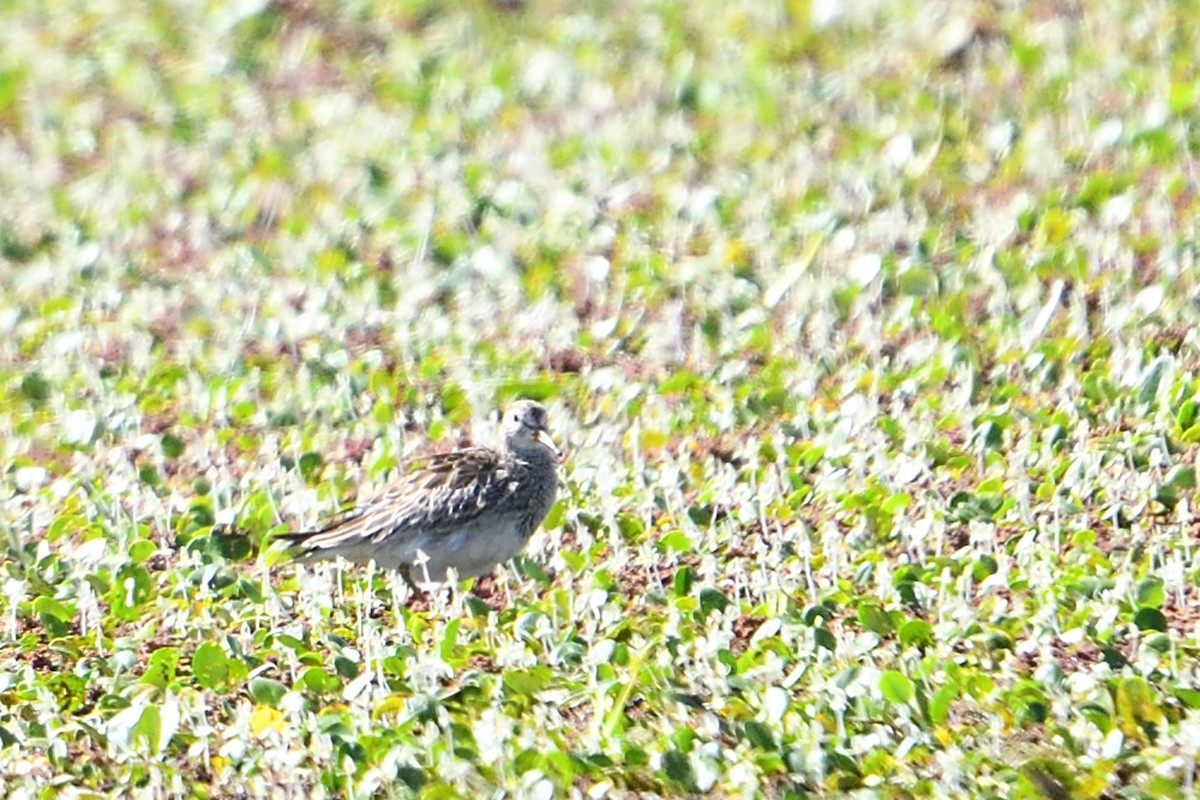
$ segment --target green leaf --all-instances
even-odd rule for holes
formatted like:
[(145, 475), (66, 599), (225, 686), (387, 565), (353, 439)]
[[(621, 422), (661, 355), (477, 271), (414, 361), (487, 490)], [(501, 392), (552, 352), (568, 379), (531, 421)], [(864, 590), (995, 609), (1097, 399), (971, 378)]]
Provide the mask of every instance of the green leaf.
[(938, 292), (938, 278), (931, 270), (913, 266), (898, 274), (897, 287), (901, 294), (916, 297), (932, 297)]
[(914, 693), (914, 687), (912, 681), (902, 673), (897, 671), (887, 671), (882, 676), (880, 680), (881, 693), (886, 700), (894, 704), (907, 704), (912, 700)]
[(1165, 593), (1163, 581), (1159, 578), (1154, 577), (1144, 579), (1137, 584), (1137, 601), (1140, 606), (1156, 608), (1161, 608), (1165, 600)]
[(52, 693), (57, 703), (59, 711), (66, 713), (72, 713), (81, 708), (86, 702), (87, 686), (81, 678), (71, 672), (60, 672), (50, 676), (45, 683), (46, 688)]
[(1196, 422), (1197, 412), (1200, 408), (1200, 404), (1194, 399), (1188, 399), (1182, 403), (1176, 416), (1176, 425), (1182, 430), (1187, 430)]
[(217, 644), (210, 642), (205, 642), (198, 647), (192, 658), (192, 671), (198, 683), (204, 688), (214, 690), (225, 689), (228, 680), (229, 672), (228, 657), (223, 649)]
[(1133, 621), (1142, 631), (1151, 630), (1163, 632), (1167, 631), (1167, 621), (1165, 616), (1158, 608), (1148, 607), (1141, 607), (1136, 613)]
[(181, 656), (179, 648), (172, 646), (161, 647), (149, 655), (148, 663), (153, 666), (160, 666), (167, 670), (168, 677), (173, 678), (177, 669)]
[(1165, 480), (1165, 484), (1176, 489), (1195, 489), (1197, 485), (1196, 474), (1195, 470), (1190, 464), (1177, 464), (1168, 472)]
[(974, 431), (972, 437), (973, 441), (978, 443), (983, 449), (994, 449), (1000, 446), (1003, 441), (1003, 430), (994, 420), (985, 420)]
[(58, 601), (48, 596), (43, 595), (38, 597), (33, 601), (32, 608), (34, 612), (42, 616), (47, 616), (55, 619), (61, 622), (69, 622), (73, 615), (71, 611)]
[(327, 693), (334, 692), (340, 689), (342, 684), (338, 677), (331, 674), (321, 667), (313, 666), (303, 672), (300, 680), (302, 684), (312, 691), (319, 693)]
[(1173, 364), (1173, 358), (1169, 355), (1161, 355), (1152, 362), (1145, 372), (1139, 384), (1136, 399), (1139, 404), (1151, 405), (1155, 402), (1160, 384), (1168, 370)]
[(1182, 687), (1178, 687), (1173, 690), (1174, 696), (1189, 709), (1194, 710), (1200, 710), (1200, 690), (1193, 689)]
[[(468, 612), (471, 616), (476, 617), (487, 618), (491, 612), (491, 608), (484, 602), (473, 594), (469, 594), (464, 601)], [(525, 574), (519, 562), (514, 561), (518, 572), (525, 578)]]
[(831, 608), (823, 604), (816, 604), (806, 608), (802, 617), (805, 625), (816, 625), (820, 621), (827, 623), (833, 621), (835, 616)]
[(1004, 499), (1002, 495), (973, 494), (963, 491), (959, 491), (952, 496), (949, 503), (952, 518), (958, 522), (968, 522), (972, 521), (989, 522), (993, 521), (1003, 504)]
[(157, 545), (152, 541), (145, 539), (140, 539), (131, 544), (128, 551), (130, 559), (135, 563), (140, 564), (148, 560), (158, 549)]
[(619, 530), (623, 538), (628, 539), (636, 539), (645, 531), (645, 524), (642, 519), (630, 513), (622, 513), (617, 515), (616, 522)]
[(20, 385), (20, 391), (27, 401), (35, 407), (40, 407), (50, 398), (51, 386), (38, 371), (32, 371), (24, 375)]
[(514, 398), (524, 398), (539, 401), (544, 401), (557, 395), (559, 391), (558, 386), (551, 377), (531, 380), (511, 381), (502, 384), (498, 392), (499, 399), (506, 402)]
[(686, 534), (679, 530), (675, 530), (659, 538), (657, 544), (657, 548), (660, 553), (688, 553), (692, 552), (694, 548), (693, 544)]
[(1117, 688), (1115, 703), (1117, 715), (1122, 731), (1131, 736), (1143, 736), (1149, 727), (1161, 725), (1165, 718), (1164, 713), (1157, 703), (1154, 692), (1146, 680), (1138, 676), (1122, 679)]
[(6, 111), (17, 99), (21, 93), (21, 89), (24, 83), (28, 69), (23, 65), (10, 65), (0, 69), (0, 112)]
[(1019, 769), (1019, 775), (1032, 786), (1023, 788), (1023, 796), (1046, 798), (1044, 800), (1073, 800), (1076, 783), (1074, 772), (1071, 768), (1049, 758), (1035, 758), (1024, 762)]
[(690, 788), (694, 782), (693, 772), (686, 756), (677, 750), (671, 749), (662, 754), (662, 765), (664, 773), (673, 780)]
[(169, 432), (162, 435), (160, 441), (161, 446), (164, 457), (168, 459), (177, 459), (183, 454), (185, 447), (183, 441), (177, 436)]
[(1085, 576), (1078, 581), (1078, 583), (1070, 588), (1088, 599), (1094, 599), (1104, 592), (1113, 589), (1116, 585), (1115, 581), (1108, 577)]
[(703, 378), (688, 370), (682, 369), (674, 373), (659, 385), (659, 392), (664, 395), (681, 394), (703, 384)]
[(294, 651), (299, 655), (311, 652), (311, 649), (300, 639), (284, 633), (280, 633), (275, 636), (275, 640), (283, 646)]
[(978, 559), (971, 563), (971, 570), (972, 576), (977, 582), (981, 582), (998, 571), (998, 565), (995, 559), (991, 556), (987, 554), (983, 554)]
[(1195, 81), (1187, 80), (1183, 81), (1173, 81), (1170, 85), (1168, 93), (1168, 108), (1173, 115), (1182, 115), (1187, 113), (1195, 106), (1199, 92)]
[(137, 564), (126, 564), (118, 570), (107, 596), (111, 605), (113, 616), (122, 621), (134, 621), (141, 617), (141, 606), (149, 600), (153, 592), (153, 581), (146, 569)]
[(396, 776), (412, 793), (418, 793), (428, 780), (426, 775), (422, 770), (415, 766), (402, 766), (396, 768)]
[(685, 597), (689, 595), (697, 577), (695, 570), (690, 565), (684, 565), (679, 568), (675, 574), (673, 581), (673, 591), (676, 597)]
[(945, 722), (950, 708), (953, 703), (960, 696), (960, 687), (956, 681), (949, 681), (938, 689), (930, 702), (928, 711), (930, 720), (934, 725), (940, 725)]
[(1115, 387), (1106, 375), (1093, 371), (1085, 374), (1082, 384), (1084, 396), (1097, 405), (1109, 405), (1117, 398), (1118, 393)]
[(156, 706), (150, 705), (144, 709), (138, 722), (134, 727), (132, 732), (135, 740), (140, 739), (144, 741), (149, 749), (156, 752), (159, 748), (162, 729), (162, 721), (161, 714)]
[(1161, 654), (1166, 654), (1170, 652), (1173, 646), (1170, 635), (1165, 632), (1153, 632), (1147, 634), (1143, 640), (1143, 644), (1147, 649), (1152, 650)]
[(886, 514), (893, 515), (905, 509), (911, 504), (912, 500), (911, 495), (902, 492), (891, 495), (882, 505), (881, 510)]
[(1048, 713), (1049, 705), (1041, 686), (1037, 682), (1030, 680), (1023, 680), (1018, 682), (1006, 696), (1006, 702), (1013, 711), (1017, 720), (1023, 724), (1030, 723), (1040, 724), (1045, 721)]
[(224, 559), (231, 561), (240, 561), (250, 557), (252, 549), (249, 537), (243, 532), (229, 532), (222, 530), (214, 531), (211, 535), (217, 550)]
[(348, 657), (341, 655), (334, 656), (334, 665), (336, 673), (343, 678), (347, 680), (352, 680), (358, 676), (360, 670), (357, 662)]
[(769, 751), (775, 750), (777, 746), (774, 733), (770, 727), (760, 722), (751, 720), (746, 722), (743, 728), (745, 739), (749, 741), (756, 749)]
[(298, 466), (301, 474), (307, 482), (312, 483), (318, 481), (324, 465), (324, 460), (321, 454), (312, 450), (301, 455)]
[(863, 602), (858, 605), (857, 614), (858, 621), (865, 629), (883, 637), (889, 636), (894, 630), (894, 625), (891, 616), (880, 606), (871, 602)]
[(540, 666), (526, 669), (516, 669), (504, 671), (503, 680), (506, 687), (513, 692), (520, 695), (530, 696), (542, 690), (553, 680), (554, 674), (550, 667)]
[(287, 691), (287, 687), (282, 683), (276, 680), (262, 677), (255, 677), (249, 683), (249, 693), (256, 701), (262, 704), (277, 707), (280, 701)]
[(55, 518), (48, 528), (46, 534), (47, 541), (53, 542), (70, 533), (86, 529), (88, 525), (87, 520), (78, 514), (64, 513)]
[(1180, 437), (1180, 441), (1184, 444), (1192, 444), (1200, 441), (1200, 423), (1193, 424), (1186, 428)]
[(927, 647), (934, 643), (932, 626), (926, 621), (919, 619), (909, 619), (901, 625), (898, 632), (898, 638), (901, 644), (906, 646)]
[(700, 614), (701, 618), (706, 618), (712, 611), (723, 611), (728, 607), (730, 602), (726, 595), (719, 590), (709, 587), (701, 589), (699, 597), (700, 605)]
[(800, 451), (798, 459), (798, 465), (810, 470), (814, 468), (824, 457), (825, 447), (818, 445), (809, 445)]
[[(461, 624), (461, 619), (455, 619), (447, 624), (439, 650), (442, 659), (448, 663), (452, 663), (455, 659), (458, 646), (458, 635)], [(354, 677), (344, 675), (344, 677)]]

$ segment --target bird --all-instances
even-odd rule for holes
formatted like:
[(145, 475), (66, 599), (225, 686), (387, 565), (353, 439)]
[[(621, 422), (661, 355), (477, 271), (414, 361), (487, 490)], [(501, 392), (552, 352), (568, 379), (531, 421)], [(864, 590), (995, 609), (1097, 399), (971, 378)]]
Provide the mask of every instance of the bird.
[(287, 532), (278, 536), (295, 547), (300, 561), (341, 558), (360, 565), (373, 560), (378, 568), (396, 570), (412, 589), (425, 589), (445, 583), (452, 568), (459, 580), (485, 575), (520, 552), (548, 513), (557, 496), (557, 469), (564, 456), (548, 431), (546, 409), (539, 403), (528, 399), (515, 401), (505, 409), (500, 426), (501, 448), (473, 447), (413, 459), (404, 463), (404, 472), (376, 496), (315, 530)]

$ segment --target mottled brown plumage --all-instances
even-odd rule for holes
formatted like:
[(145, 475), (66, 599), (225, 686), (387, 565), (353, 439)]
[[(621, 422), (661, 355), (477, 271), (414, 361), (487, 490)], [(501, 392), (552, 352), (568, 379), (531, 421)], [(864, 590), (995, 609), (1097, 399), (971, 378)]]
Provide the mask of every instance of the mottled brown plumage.
[(300, 557), (310, 559), (343, 557), (358, 564), (374, 561), (380, 568), (397, 569), (412, 586), (444, 582), (448, 568), (455, 569), (460, 579), (480, 575), (518, 554), (550, 509), (556, 494), (559, 451), (547, 432), (545, 409), (535, 401), (517, 401), (505, 411), (501, 428), (502, 450), (478, 447), (414, 459), (406, 464), (407, 471), (380, 494), (315, 531), (286, 533), (280, 537), (298, 546)]

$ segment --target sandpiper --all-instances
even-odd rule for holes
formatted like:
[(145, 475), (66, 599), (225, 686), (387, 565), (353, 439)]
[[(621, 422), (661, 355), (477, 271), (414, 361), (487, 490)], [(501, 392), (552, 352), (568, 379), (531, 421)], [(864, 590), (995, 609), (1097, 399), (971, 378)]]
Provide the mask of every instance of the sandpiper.
[(454, 569), (459, 580), (486, 574), (521, 551), (554, 502), (557, 486), (557, 466), (562, 454), (548, 433), (545, 408), (535, 401), (519, 400), (505, 410), (501, 426), (502, 448), (475, 447), (413, 459), (405, 464), (407, 471), (377, 496), (314, 531), (289, 532), (279, 537), (296, 545), (303, 560), (341, 557), (361, 565), (373, 560), (379, 568), (398, 570), (410, 587), (421, 588), (446, 582), (448, 569)]

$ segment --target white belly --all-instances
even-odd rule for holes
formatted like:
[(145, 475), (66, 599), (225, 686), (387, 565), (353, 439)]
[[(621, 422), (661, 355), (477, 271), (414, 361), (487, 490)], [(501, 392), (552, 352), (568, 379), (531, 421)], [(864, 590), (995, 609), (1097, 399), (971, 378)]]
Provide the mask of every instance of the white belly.
[(458, 530), (417, 536), (405, 544), (400, 553), (399, 561), (410, 564), (411, 579), (418, 584), (444, 581), (449, 568), (456, 570), (459, 580), (489, 573), (496, 565), (507, 561), (521, 551), (526, 542), (514, 523), (503, 522), (482, 528), (468, 525)]

